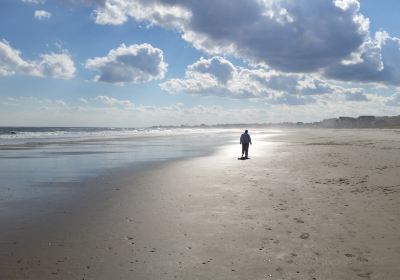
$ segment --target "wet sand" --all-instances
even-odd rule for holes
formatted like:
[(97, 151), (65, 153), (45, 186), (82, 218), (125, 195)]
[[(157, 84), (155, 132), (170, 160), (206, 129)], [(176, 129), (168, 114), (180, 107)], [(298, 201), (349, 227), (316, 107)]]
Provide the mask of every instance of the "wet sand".
[(400, 133), (394, 130), (302, 130), (289, 132), (269, 138), (256, 140), (250, 150), (250, 160), (236, 160), (240, 152), (240, 145), (224, 146), (211, 156), (151, 164), (139, 170), (122, 168), (85, 181), (62, 186), (66, 189), (79, 187), (80, 191), (73, 204), (71, 200), (47, 202), (38, 200), (22, 206), (33, 212), (14, 220), (3, 219), (0, 246), (0, 279), (252, 279), (389, 279), (399, 279), (400, 269)]

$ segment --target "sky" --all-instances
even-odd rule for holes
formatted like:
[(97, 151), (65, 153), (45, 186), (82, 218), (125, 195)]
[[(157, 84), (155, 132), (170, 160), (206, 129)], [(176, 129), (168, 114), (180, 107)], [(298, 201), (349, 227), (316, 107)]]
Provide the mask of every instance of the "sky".
[(352, 0), (106, 0), (1, 0), (0, 5), (0, 126), (106, 126), (141, 127), (157, 125), (206, 124), (229, 123), (310, 122), (340, 116), (379, 115), (400, 115), (400, 21), (397, 16), (400, 6), (400, 1)]

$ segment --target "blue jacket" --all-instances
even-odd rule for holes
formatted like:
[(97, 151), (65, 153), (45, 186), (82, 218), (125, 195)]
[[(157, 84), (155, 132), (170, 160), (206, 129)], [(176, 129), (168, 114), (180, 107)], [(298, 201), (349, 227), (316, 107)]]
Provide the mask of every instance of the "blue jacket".
[(251, 145), (252, 141), (251, 143), (251, 138), (249, 134), (243, 133), (240, 138), (240, 144), (246, 144), (250, 143)]

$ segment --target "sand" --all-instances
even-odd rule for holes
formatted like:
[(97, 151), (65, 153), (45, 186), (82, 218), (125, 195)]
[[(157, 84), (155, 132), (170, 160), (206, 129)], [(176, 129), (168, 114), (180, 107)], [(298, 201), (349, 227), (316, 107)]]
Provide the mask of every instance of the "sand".
[(62, 187), (79, 189), (79, 195), (72, 200), (28, 203), (23, 206), (31, 209), (30, 214), (1, 225), (3, 232), (0, 236), (0, 279), (238, 279), (386, 279), (400, 279), (400, 153), (399, 130), (300, 130), (286, 131), (273, 137), (262, 139), (254, 135), (249, 160), (236, 160), (240, 152), (239, 144), (224, 146), (211, 156), (145, 165), (141, 170), (126, 168), (106, 172), (97, 177)]

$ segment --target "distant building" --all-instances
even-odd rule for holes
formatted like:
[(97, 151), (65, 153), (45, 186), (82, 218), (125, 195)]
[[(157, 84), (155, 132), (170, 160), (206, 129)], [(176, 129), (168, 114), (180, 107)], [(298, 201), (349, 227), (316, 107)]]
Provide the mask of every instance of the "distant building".
[(356, 118), (348, 117), (342, 117), (336, 118), (326, 119), (318, 123), (317, 127), (330, 128), (400, 128), (400, 116), (386, 116), (380, 117), (370, 116), (360, 116)]
[(338, 127), (343, 128), (352, 128), (357, 126), (357, 122), (355, 118), (349, 117), (339, 117), (338, 123)]
[(359, 116), (357, 119), (357, 121), (358, 127), (363, 128), (373, 127), (375, 126), (376, 118), (375, 116)]
[(337, 120), (336, 118), (332, 118), (330, 119), (324, 119), (321, 123), (322, 127), (329, 128), (335, 128), (337, 125)]

